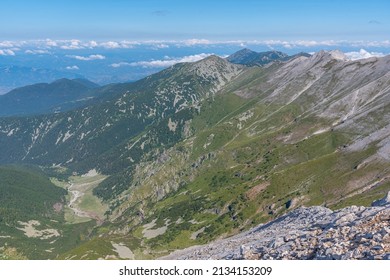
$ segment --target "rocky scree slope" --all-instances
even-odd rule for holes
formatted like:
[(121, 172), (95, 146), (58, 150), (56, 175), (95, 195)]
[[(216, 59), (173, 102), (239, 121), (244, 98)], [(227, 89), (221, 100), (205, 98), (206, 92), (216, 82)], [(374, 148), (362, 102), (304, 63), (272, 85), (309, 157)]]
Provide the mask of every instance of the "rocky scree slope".
[(216, 241), (206, 246), (191, 248), (171, 254), (165, 259), (264, 259), (268, 260), (277, 259), (297, 259), (301, 260), (318, 259), (336, 260), (357, 259), (383, 259), (390, 260), (390, 191), (384, 199), (374, 202), (372, 207), (353, 206), (334, 211), (327, 208), (318, 206), (298, 208), (272, 222), (258, 226), (248, 231), (227, 239)]

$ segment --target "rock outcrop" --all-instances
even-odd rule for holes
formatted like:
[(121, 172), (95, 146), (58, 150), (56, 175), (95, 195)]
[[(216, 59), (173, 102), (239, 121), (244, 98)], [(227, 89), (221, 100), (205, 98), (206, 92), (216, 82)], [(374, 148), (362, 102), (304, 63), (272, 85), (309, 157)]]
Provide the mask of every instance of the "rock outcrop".
[(386, 198), (373, 203), (373, 207), (353, 206), (335, 211), (319, 206), (299, 208), (269, 223), (260, 225), (249, 231), (224, 240), (220, 240), (204, 246), (198, 246), (176, 252), (164, 258), (171, 259), (265, 259), (269, 260), (276, 259), (298, 259), (302, 260), (313, 259), (341, 260), (350, 259), (390, 259), (390, 208), (389, 193)]

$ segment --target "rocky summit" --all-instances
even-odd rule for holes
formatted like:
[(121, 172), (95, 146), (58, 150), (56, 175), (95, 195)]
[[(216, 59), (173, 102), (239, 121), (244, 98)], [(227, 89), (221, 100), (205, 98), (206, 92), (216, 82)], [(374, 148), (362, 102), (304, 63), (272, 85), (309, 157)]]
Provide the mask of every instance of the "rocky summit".
[(298, 208), (272, 222), (260, 225), (248, 231), (227, 239), (217, 241), (205, 246), (195, 247), (173, 253), (165, 258), (170, 259), (262, 259), (270, 260), (275, 259), (298, 259), (302, 260), (317, 259), (333, 260), (360, 259), (390, 260), (390, 193), (385, 198), (374, 202), (372, 207), (352, 206), (335, 211), (319, 206)]

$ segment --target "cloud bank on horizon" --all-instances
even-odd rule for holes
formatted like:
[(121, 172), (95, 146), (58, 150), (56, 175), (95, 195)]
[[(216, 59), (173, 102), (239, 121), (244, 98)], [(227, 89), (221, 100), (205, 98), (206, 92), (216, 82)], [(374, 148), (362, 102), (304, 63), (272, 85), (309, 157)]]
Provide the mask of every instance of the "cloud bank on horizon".
[(214, 55), (214, 53), (203, 53), (199, 54), (187, 56), (186, 56), (179, 58), (172, 58), (168, 56), (165, 56), (163, 60), (158, 60), (142, 61), (134, 62), (128, 63), (130, 62), (124, 62), (114, 63), (109, 66), (116, 68), (123, 66), (131, 66), (135, 67), (140, 66), (146, 68), (163, 68), (171, 66), (178, 63), (191, 62), (195, 62), (205, 58), (211, 55)]
[[(112, 41), (103, 41), (89, 40), (85, 41), (76, 39), (66, 40), (57, 40), (51, 39), (23, 41), (0, 41), (0, 57), (14, 57), (20, 55), (33, 55), (46, 56), (62, 54), (64, 57), (84, 62), (99, 61), (107, 60), (106, 66), (113, 68), (120, 68), (126, 66), (148, 68), (164, 68), (182, 62), (194, 62), (213, 54), (224, 56), (215, 52), (218, 47), (223, 54), (229, 54), (234, 51), (222, 51), (227, 48), (239, 50), (238, 49), (245, 47), (259, 49), (263, 49), (259, 51), (276, 50), (281, 50), (292, 54), (304, 51), (311, 53), (324, 49), (330, 50), (337, 49), (343, 51), (348, 59), (354, 60), (373, 57), (379, 57), (390, 54), (390, 40), (378, 41), (346, 41), (324, 40), (320, 41), (312, 40), (293, 40), (289, 41), (283, 40), (254, 40), (216, 41), (196, 38), (183, 40), (156, 40), (134, 41), (128, 40)], [(126, 55), (122, 55), (116, 59), (108, 59), (107, 55), (113, 54), (121, 50), (126, 50), (143, 49), (151, 52), (171, 49), (172, 51), (187, 48), (192, 50), (190, 54), (180, 56), (178, 55), (168, 55), (158, 58), (152, 56), (148, 59), (138, 59), (134, 56), (130, 61), (126, 59)], [(78, 65), (63, 66), (63, 69), (74, 71), (80, 70), (79, 66)], [(203, 50), (213, 50), (210, 52), (200, 52)]]
[(98, 54), (93, 54), (88, 56), (72, 55), (67, 55), (67, 57), (68, 57), (83, 61), (100, 60), (104, 60), (106, 57), (102, 55)]
[[(390, 50), (390, 40), (374, 41), (320, 40), (293, 40), (289, 41), (283, 40), (218, 40), (196, 39), (176, 40), (149, 40), (141, 41), (137, 40), (103, 41), (97, 41), (93, 40), (85, 41), (75, 39), (69, 40), (60, 40), (47, 39), (43, 40), (15, 41), (0, 41), (0, 55), (7, 56), (13, 56), (21, 52), (32, 55), (37, 54), (50, 54), (51, 50), (73, 51), (82, 50), (92, 50), (97, 49), (112, 50), (140, 48), (144, 48), (152, 50), (186, 47), (234, 46), (239, 47), (256, 46), (271, 50), (276, 49), (283, 49), (292, 51), (296, 50), (313, 49), (319, 50), (324, 48), (329, 49), (334, 49), (345, 48), (352, 49), (359, 52), (360, 49), (386, 49)], [(84, 59), (79, 57), (80, 60), (84, 60), (105, 59), (99, 56), (95, 57), (92, 57)]]
[(366, 49), (361, 49), (358, 51), (350, 52), (346, 52), (345, 54), (348, 59), (353, 60), (365, 59), (373, 57), (381, 57), (385, 56), (385, 54), (380, 52), (371, 52), (364, 50)]

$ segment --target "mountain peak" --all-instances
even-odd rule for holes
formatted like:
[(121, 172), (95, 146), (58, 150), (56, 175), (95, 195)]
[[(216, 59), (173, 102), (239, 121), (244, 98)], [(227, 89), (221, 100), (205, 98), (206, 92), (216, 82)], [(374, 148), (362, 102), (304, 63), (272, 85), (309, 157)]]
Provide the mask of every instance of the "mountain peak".
[(56, 80), (51, 83), (51, 85), (53, 85), (65, 83), (70, 83), (73, 81), (67, 78), (62, 78), (57, 80)]
[(315, 60), (325, 60), (329, 59), (343, 61), (347, 61), (348, 59), (344, 53), (338, 50), (334, 50), (330, 51), (321, 50), (313, 55), (312, 59)]
[(256, 54), (258, 53), (247, 48), (243, 48), (245, 49), (242, 49), (236, 52), (229, 57), (231, 57), (241, 55)]
[(203, 59), (196, 62), (194, 63), (201, 63), (205, 61), (211, 61), (223, 63), (227, 63), (225, 62), (227, 61), (219, 56), (215, 55), (211, 55), (204, 58)]
[(77, 79), (73, 79), (70, 81), (76, 82), (86, 87), (91, 88), (95, 88), (99, 87), (99, 85), (87, 79), (81, 78), (75, 78)]
[(230, 81), (240, 73), (243, 71), (244, 67), (240, 65), (230, 63), (230, 62), (225, 59), (215, 55), (212, 55), (193, 63), (188, 63), (185, 69), (186, 74), (190, 73), (207, 80), (213, 80), (210, 92), (214, 93), (220, 90), (226, 83)]
[(344, 53), (338, 50), (333, 50), (328, 53), (335, 59), (338, 60), (344, 60), (342, 61), (348, 60), (348, 59)]

